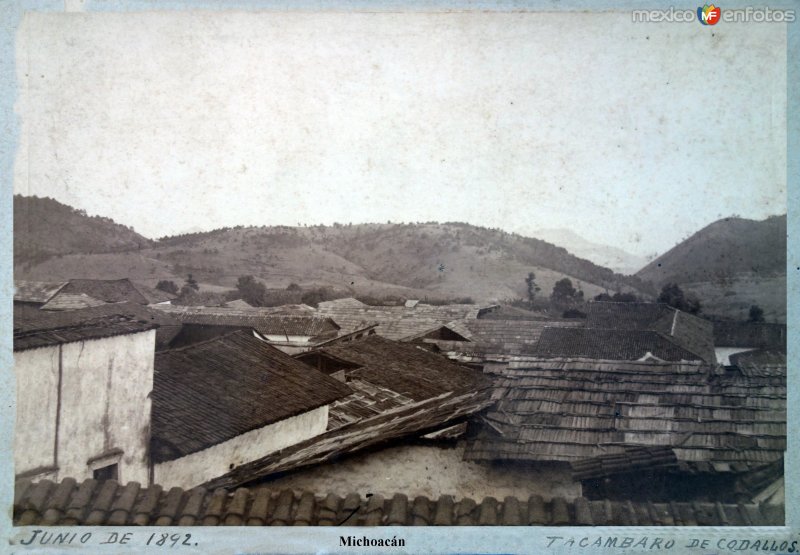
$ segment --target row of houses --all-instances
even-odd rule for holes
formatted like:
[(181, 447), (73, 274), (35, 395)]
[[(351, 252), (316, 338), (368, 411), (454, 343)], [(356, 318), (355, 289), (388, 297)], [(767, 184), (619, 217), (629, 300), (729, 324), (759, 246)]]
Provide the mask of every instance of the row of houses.
[(783, 454), (786, 447), (786, 326), (745, 323), (716, 324), (657, 303), (590, 303), (586, 319), (556, 319), (507, 307), (475, 305), (371, 307), (350, 298), (320, 304), (318, 308), (297, 305), (267, 309), (247, 307), (179, 307), (132, 294), (140, 289), (124, 279), (109, 285), (80, 279), (81, 293), (99, 301), (83, 308), (64, 308), (57, 296), (77, 294), (67, 285), (21, 284), (15, 297), (14, 344), (17, 381), (16, 475), (22, 481), (107, 480), (185, 488), (266, 488), (286, 474), (312, 480), (315, 472), (336, 470), (355, 454), (367, 458), (390, 446), (422, 441), (444, 446), (466, 463), (520, 476), (520, 493), (535, 490), (552, 499), (560, 494), (545, 483), (531, 484), (544, 468), (554, 483), (574, 483), (570, 496), (597, 500), (763, 502), (782, 505)]

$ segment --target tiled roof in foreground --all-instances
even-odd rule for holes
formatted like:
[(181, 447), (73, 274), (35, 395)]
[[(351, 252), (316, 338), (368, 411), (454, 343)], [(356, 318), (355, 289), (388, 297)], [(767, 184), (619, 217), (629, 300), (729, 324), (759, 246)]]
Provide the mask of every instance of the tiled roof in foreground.
[(46, 480), (33, 484), (28, 481), (17, 481), (13, 510), (13, 523), (18, 526), (41, 525), (132, 525), (179, 526), (308, 525), (376, 526), (381, 525), (492, 525), (599, 526), (608, 525), (631, 526), (759, 526), (784, 524), (784, 509), (782, 505), (728, 504), (702, 502), (680, 503), (659, 503), (577, 499), (570, 501), (557, 497), (547, 502), (537, 494), (524, 500), (509, 496), (502, 500), (488, 497), (479, 502), (466, 498), (457, 500), (447, 494), (436, 500), (421, 496), (412, 499), (401, 493), (388, 498), (377, 495), (351, 493), (343, 497), (332, 494), (324, 496), (307, 491), (301, 492), (240, 488), (234, 491), (172, 488), (168, 490), (158, 486), (144, 488), (134, 481), (122, 486), (112, 479), (101, 483), (89, 478), (80, 484), (69, 477), (58, 484)]

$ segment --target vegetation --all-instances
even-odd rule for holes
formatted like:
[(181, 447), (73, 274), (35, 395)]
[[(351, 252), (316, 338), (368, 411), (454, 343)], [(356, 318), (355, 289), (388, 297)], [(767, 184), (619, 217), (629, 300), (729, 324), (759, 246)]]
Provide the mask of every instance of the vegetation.
[(698, 314), (701, 310), (701, 305), (699, 299), (692, 295), (686, 295), (680, 287), (674, 283), (668, 283), (662, 289), (656, 301), (667, 304), (675, 308), (691, 314)]
[(525, 280), (527, 292), (527, 299), (530, 307), (533, 307), (536, 294), (538, 292), (542, 289), (538, 286), (535, 281), (535, 274), (531, 271), (527, 276)]
[(177, 284), (173, 281), (169, 280), (161, 280), (156, 284), (156, 289), (169, 293), (177, 295), (179, 291)]
[(13, 217), (14, 263), (29, 265), (39, 263), (53, 256), (71, 253), (104, 253), (137, 250), (151, 246), (152, 242), (135, 232), (132, 228), (118, 224), (108, 218), (97, 216), (88, 216), (85, 211), (72, 208), (53, 199), (15, 195), (13, 201), (14, 219)]
[(748, 322), (764, 322), (764, 310), (757, 305), (751, 305), (749, 311)]

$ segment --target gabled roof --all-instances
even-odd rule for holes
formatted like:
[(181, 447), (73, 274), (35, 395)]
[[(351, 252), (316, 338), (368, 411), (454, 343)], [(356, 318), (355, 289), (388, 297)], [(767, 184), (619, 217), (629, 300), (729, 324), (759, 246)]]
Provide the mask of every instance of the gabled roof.
[(84, 293), (62, 293), (57, 294), (49, 301), (41, 307), (41, 310), (48, 311), (65, 311), (100, 306), (108, 303), (94, 298)]
[(359, 339), (342, 343), (336, 343), (320, 348), (317, 352), (326, 353), (360, 366), (350, 371), (348, 375), (389, 389), (415, 400), (422, 400), (450, 391), (476, 390), (487, 386), (489, 381), (477, 371), (458, 365), (443, 357), (425, 350), (410, 343), (395, 342), (377, 335), (370, 335)]
[(713, 324), (705, 319), (683, 312), (663, 303), (595, 301), (588, 303), (586, 327), (625, 330), (643, 330), (659, 332), (677, 345), (695, 354), (708, 363), (716, 362), (714, 351)]
[(239, 328), (245, 327), (254, 329), (263, 335), (326, 337), (335, 336), (340, 327), (330, 318), (317, 317), (310, 315), (290, 315), (277, 313), (273, 310), (224, 308), (220, 307), (174, 307), (166, 306), (162, 309), (159, 305), (158, 308), (184, 323), (213, 326), (227, 326)]
[(45, 282), (37, 281), (15, 280), (15, 290), (13, 298), (15, 302), (46, 303), (68, 283), (67, 281), (57, 282)]
[(581, 359), (538, 359), (494, 369), (496, 377), (493, 397), (497, 402), (486, 414), (480, 433), (467, 447), (465, 458), (476, 460), (504, 459), (572, 462), (607, 454), (621, 453), (631, 446), (672, 447), (679, 461), (709, 464), (720, 470), (735, 463), (761, 464), (781, 458), (786, 448), (786, 381), (780, 377), (753, 377), (696, 362), (675, 363), (602, 361)]
[(340, 325), (344, 333), (373, 324), (377, 324), (376, 333), (390, 339), (399, 340), (418, 335), (454, 320), (477, 317), (483, 306), (470, 304), (432, 305), (420, 303), (413, 307), (399, 306), (368, 306), (354, 299), (339, 299), (341, 300), (318, 303), (318, 313), (331, 318)]
[(59, 294), (85, 294), (93, 298), (104, 302), (111, 303), (130, 302), (140, 304), (148, 304), (147, 298), (143, 295), (139, 291), (128, 278), (114, 280), (84, 279), (71, 279), (59, 292)]
[(169, 460), (201, 450), (253, 430), (330, 403), (351, 393), (350, 388), (253, 337), (251, 333), (237, 331), (205, 342), (156, 354), (152, 414), (153, 458), (157, 461)]
[(713, 323), (715, 347), (761, 348), (786, 349), (787, 329), (785, 324), (757, 322), (717, 321)]
[(640, 302), (627, 302), (593, 301), (587, 304), (587, 326), (597, 328), (638, 330), (655, 330), (669, 333), (675, 309), (664, 303)]
[(779, 526), (785, 524), (784, 506), (748, 504), (692, 503), (643, 503), (639, 502), (577, 499), (570, 501), (558, 496), (547, 502), (538, 494), (525, 499), (506, 497), (501, 501), (489, 496), (478, 503), (470, 498), (456, 499), (446, 494), (434, 500), (420, 495), (413, 499), (402, 493), (385, 498), (379, 494), (363, 497), (361, 493), (353, 492), (345, 496), (304, 491), (239, 488), (230, 492), (223, 490), (167, 488), (157, 485), (143, 488), (138, 482), (129, 482), (123, 486), (114, 480), (100, 481), (88, 479), (79, 484), (71, 477), (56, 484), (46, 479), (35, 483), (21, 479), (14, 484), (13, 521), (14, 526), (83, 525), (194, 526), (293, 525), (402, 526), (451, 525), (630, 526)]
[(564, 327), (571, 328), (584, 326), (584, 320), (563, 320), (559, 319), (543, 320), (510, 320), (488, 319), (467, 319), (448, 323), (447, 327), (453, 329), (465, 329), (469, 337), (469, 343), (430, 339), (422, 337), (423, 342), (436, 344), (443, 352), (454, 353), (464, 353), (480, 357), (494, 355), (516, 355), (535, 354), (541, 335), (546, 328), (551, 327), (559, 328)]
[(141, 332), (156, 328), (158, 324), (141, 313), (141, 307), (127, 303), (107, 304), (96, 307), (70, 311), (39, 311), (35, 314), (14, 315), (14, 351), (18, 351), (73, 342)]
[(225, 303), (225, 307), (228, 308), (238, 309), (243, 308), (245, 309), (254, 307), (242, 299), (237, 299), (235, 300), (229, 301)]
[(572, 357), (607, 360), (640, 360), (648, 354), (664, 361), (702, 360), (700, 356), (680, 347), (657, 332), (646, 330), (634, 330), (552, 327), (548, 327), (542, 330), (538, 343), (535, 347), (536, 354), (543, 357)]
[(146, 298), (148, 304), (155, 304), (173, 300), (177, 298), (177, 295), (141, 284), (134, 283), (134, 288)]
[(787, 373), (787, 361), (786, 352), (780, 351), (763, 349), (734, 354), (729, 357), (731, 365), (737, 367), (744, 375), (748, 376), (769, 377), (769, 376), (786, 377)]

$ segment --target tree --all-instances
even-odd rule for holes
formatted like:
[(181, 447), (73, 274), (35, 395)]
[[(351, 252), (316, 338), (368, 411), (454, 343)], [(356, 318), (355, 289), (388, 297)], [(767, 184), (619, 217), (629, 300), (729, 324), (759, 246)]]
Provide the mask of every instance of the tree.
[(236, 287), (240, 294), (242, 299), (250, 305), (255, 307), (264, 306), (266, 299), (266, 288), (263, 283), (258, 282), (251, 274), (247, 276), (241, 276), (238, 278)]
[(189, 273), (185, 282), (185, 286), (187, 286), (195, 290), (195, 291), (199, 290), (199, 286), (198, 282), (194, 279), (191, 273)]
[(301, 287), (296, 283), (292, 282), (287, 287), (287, 291), (301, 291)]
[(662, 289), (657, 300), (660, 303), (664, 303), (677, 309), (692, 314), (696, 314), (700, 312), (701, 306), (699, 299), (692, 295), (685, 295), (682, 289), (676, 283), (667, 283)]
[(749, 315), (748, 322), (764, 322), (764, 312), (762, 308), (757, 305), (752, 305), (749, 310)]
[(529, 305), (533, 308), (534, 299), (536, 294), (542, 289), (538, 286), (535, 281), (535, 274), (532, 272), (530, 272), (525, 280), (527, 287), (527, 294)]
[(177, 284), (173, 281), (169, 280), (161, 280), (156, 284), (156, 289), (169, 293), (177, 295), (179, 291)]
[(564, 278), (555, 283), (551, 296), (551, 298), (554, 302), (561, 303), (569, 303), (578, 297), (578, 292), (573, 286), (571, 280), (568, 278)]

